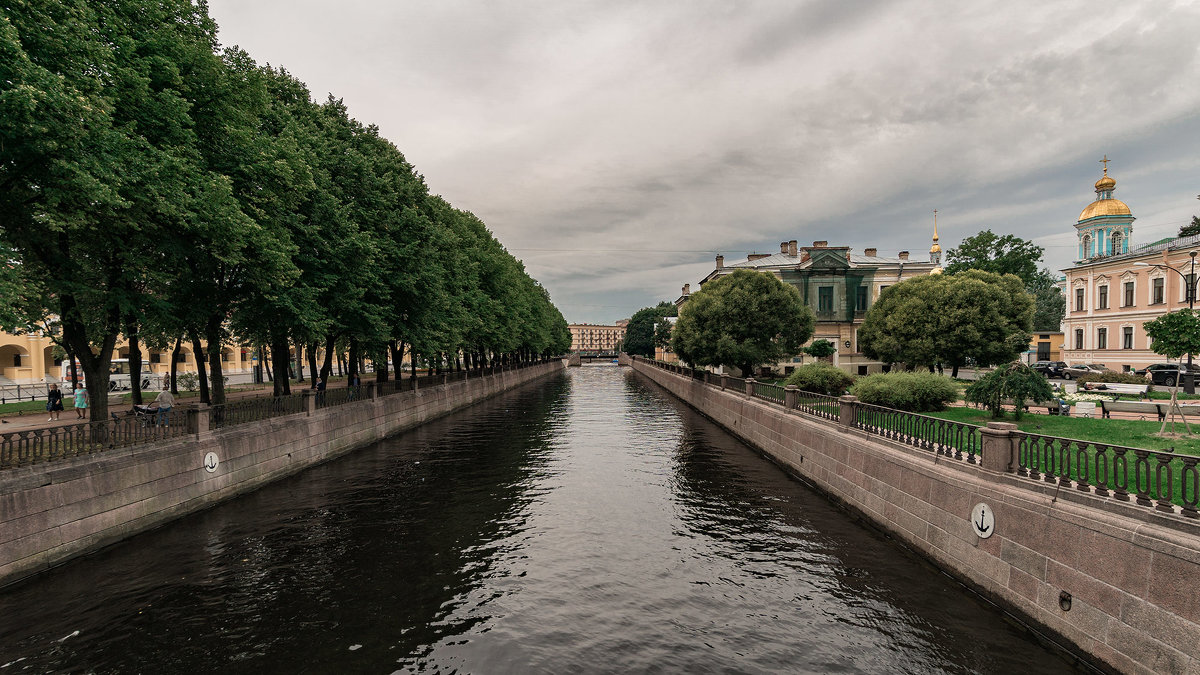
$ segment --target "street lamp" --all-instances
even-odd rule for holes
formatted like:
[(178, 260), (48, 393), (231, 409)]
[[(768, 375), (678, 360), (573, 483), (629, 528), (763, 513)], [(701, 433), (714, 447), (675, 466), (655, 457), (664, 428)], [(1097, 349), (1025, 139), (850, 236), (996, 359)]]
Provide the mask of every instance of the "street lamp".
[[(1187, 296), (1189, 310), (1194, 309), (1196, 290), (1196, 283), (1195, 268), (1198, 251), (1194, 250), (1189, 252), (1190, 260), (1190, 275), (1185, 275), (1177, 269), (1165, 264), (1152, 264), (1144, 262), (1136, 262), (1133, 266), (1144, 266), (1170, 270), (1180, 275), (1184, 283)], [(1186, 393), (1194, 393), (1194, 377), (1192, 371), (1192, 362), (1193, 356), (1189, 351), (1187, 362), (1187, 369), (1183, 375), (1184, 388)]]

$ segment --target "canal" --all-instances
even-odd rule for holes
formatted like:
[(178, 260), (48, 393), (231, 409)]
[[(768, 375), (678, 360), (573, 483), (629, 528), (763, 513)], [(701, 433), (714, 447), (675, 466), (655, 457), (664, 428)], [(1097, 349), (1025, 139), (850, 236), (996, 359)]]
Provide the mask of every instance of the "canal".
[(989, 606), (879, 533), (865, 527), (628, 368), (579, 367), (78, 560), (0, 592), (0, 674), (23, 672), (167, 673), (630, 673), (634, 672), (841, 673), (1061, 673), (1075, 670)]

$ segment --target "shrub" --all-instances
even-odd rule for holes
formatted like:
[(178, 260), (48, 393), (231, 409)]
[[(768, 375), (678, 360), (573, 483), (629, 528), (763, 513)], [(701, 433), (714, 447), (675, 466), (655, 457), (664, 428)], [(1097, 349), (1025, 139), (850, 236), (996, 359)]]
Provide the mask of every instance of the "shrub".
[(949, 377), (927, 372), (892, 372), (866, 376), (858, 379), (851, 389), (851, 393), (864, 403), (890, 407), (913, 412), (924, 412), (941, 410), (958, 398), (958, 389)]
[(1108, 383), (1150, 384), (1150, 380), (1143, 376), (1139, 376), (1132, 373), (1112, 372), (1106, 372), (1102, 373), (1084, 375), (1077, 378), (1077, 383), (1081, 386), (1089, 382)]
[(1017, 420), (1021, 419), (1024, 404), (1026, 400), (1037, 402), (1053, 399), (1054, 393), (1046, 378), (1026, 364), (1013, 362), (998, 367), (965, 389), (965, 399), (970, 402), (987, 405), (995, 419), (1003, 416), (1002, 401), (1007, 398), (1012, 399), (1015, 407), (1014, 415)]
[(198, 375), (193, 372), (186, 372), (178, 374), (177, 373), (176, 380), (178, 387), (186, 391), (192, 392), (198, 390)]
[(785, 385), (796, 385), (800, 390), (815, 393), (829, 395), (841, 395), (854, 381), (854, 377), (839, 368), (827, 363), (813, 363), (798, 366), (786, 380)]

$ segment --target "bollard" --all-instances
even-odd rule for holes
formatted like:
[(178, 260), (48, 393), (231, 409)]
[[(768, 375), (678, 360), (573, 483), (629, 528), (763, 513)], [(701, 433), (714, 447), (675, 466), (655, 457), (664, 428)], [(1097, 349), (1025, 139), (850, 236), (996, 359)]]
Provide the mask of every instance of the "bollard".
[(838, 398), (839, 404), (839, 422), (842, 429), (850, 429), (854, 427), (856, 419), (857, 397), (850, 395), (843, 395)]
[(1017, 453), (1018, 436), (1014, 433), (1018, 428), (1016, 424), (1003, 422), (989, 422), (985, 428), (980, 429), (981, 438), (982, 468), (998, 472), (1013, 472), (1016, 463)]
[(795, 409), (798, 405), (798, 386), (794, 385), (785, 385), (785, 407), (790, 410)]

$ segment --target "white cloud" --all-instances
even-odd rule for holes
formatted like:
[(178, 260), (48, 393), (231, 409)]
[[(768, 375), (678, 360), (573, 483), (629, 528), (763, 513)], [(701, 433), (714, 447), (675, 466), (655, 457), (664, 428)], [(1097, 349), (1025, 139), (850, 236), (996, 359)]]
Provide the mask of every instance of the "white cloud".
[[(215, 0), (209, 3), (225, 43), (239, 43), (259, 60), (286, 66), (321, 96), (328, 90), (345, 99), (355, 117), (379, 125), (426, 177), (433, 191), (480, 216), (546, 287), (571, 321), (609, 322), (666, 297), (711, 269), (712, 251), (776, 250), (778, 241), (826, 239), (854, 247), (922, 251), (928, 243), (931, 209), (939, 208), (946, 247), (983, 228), (1038, 239), (1056, 269), (1073, 257), (1073, 220), (1090, 198), (1101, 154), (1109, 154), (1119, 194), (1139, 217), (1134, 236), (1147, 241), (1168, 234), (1195, 211), (1200, 160), (1200, 54), (1193, 36), (1200, 33), (1200, 7), (1175, 3), (1018, 2), (1004, 4), (909, 2), (594, 3), (241, 2)], [(535, 248), (580, 250), (521, 253)]]

